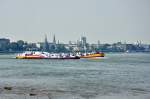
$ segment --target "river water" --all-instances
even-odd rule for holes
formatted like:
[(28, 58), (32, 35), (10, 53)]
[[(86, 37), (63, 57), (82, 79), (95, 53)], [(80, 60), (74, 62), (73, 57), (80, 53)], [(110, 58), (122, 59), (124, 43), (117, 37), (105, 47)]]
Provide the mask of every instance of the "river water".
[[(88, 59), (72, 60), (60, 60), (38, 59), (14, 59), (15, 55), (11, 54), (7, 55), (3, 54), (0, 55), (0, 86), (4, 86), (9, 85), (9, 86), (18, 87), (31, 88), (47, 90), (51, 91), (54, 99), (121, 99), (119, 98), (128, 99), (133, 99), (131, 98), (140, 99), (150, 99), (150, 53), (110, 53), (105, 55), (107, 56), (101, 59), (95, 60)], [(57, 95), (57, 91), (60, 94), (62, 95)], [(56, 91), (54, 95), (52, 91)]]

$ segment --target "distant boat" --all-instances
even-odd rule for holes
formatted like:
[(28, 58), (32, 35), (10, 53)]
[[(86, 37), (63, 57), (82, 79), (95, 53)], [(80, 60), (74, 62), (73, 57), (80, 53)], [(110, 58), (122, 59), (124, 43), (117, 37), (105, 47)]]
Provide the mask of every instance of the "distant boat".
[(58, 53), (54, 53), (42, 52), (25, 52), (20, 54), (19, 54), (15, 57), (18, 59), (79, 59), (81, 58), (73, 54)]
[(106, 55), (102, 52), (94, 52), (90, 53), (85, 53), (80, 55), (80, 58), (97, 58), (104, 57)]
[(97, 51), (95, 52), (87, 53), (87, 49), (85, 45), (84, 44), (84, 49), (85, 53), (81, 54), (83, 53), (79, 54), (80, 58), (97, 58), (104, 57), (106, 55), (102, 52)]

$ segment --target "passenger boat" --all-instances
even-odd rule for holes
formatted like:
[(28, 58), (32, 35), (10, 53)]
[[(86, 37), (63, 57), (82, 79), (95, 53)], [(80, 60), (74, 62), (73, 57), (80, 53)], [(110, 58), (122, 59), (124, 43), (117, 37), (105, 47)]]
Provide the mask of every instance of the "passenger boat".
[(55, 53), (41, 52), (25, 52), (20, 54), (19, 54), (15, 57), (18, 59), (79, 59), (81, 58), (73, 54), (59, 53)]
[(80, 58), (97, 58), (104, 57), (106, 55), (102, 52), (94, 52), (90, 53), (85, 53), (80, 55)]

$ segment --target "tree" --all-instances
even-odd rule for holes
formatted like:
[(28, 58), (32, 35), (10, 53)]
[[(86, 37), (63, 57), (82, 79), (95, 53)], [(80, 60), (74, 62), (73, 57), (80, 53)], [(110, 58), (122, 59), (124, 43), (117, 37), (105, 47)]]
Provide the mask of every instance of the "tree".
[(13, 51), (18, 51), (19, 49), (18, 43), (14, 42), (10, 43), (10, 49)]
[(18, 46), (18, 50), (23, 51), (24, 47), (24, 43), (25, 44), (23, 40), (18, 40), (17, 42)]

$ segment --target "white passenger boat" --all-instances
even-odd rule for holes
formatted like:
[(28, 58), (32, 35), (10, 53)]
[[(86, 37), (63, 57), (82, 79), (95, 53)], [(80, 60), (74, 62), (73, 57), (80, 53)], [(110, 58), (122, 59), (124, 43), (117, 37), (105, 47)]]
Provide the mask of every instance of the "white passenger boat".
[(18, 59), (79, 59), (81, 58), (75, 55), (70, 53), (71, 54), (65, 53), (55, 53), (41, 52), (25, 52), (20, 54), (19, 54), (15, 57)]

